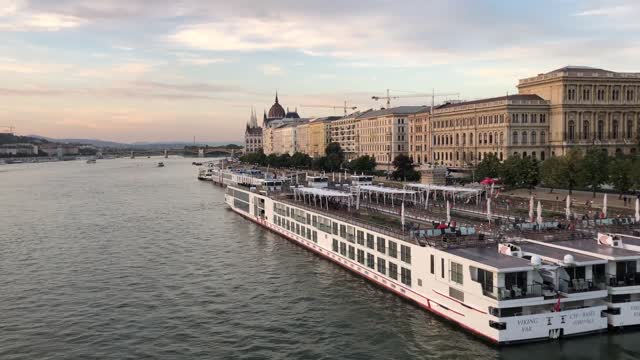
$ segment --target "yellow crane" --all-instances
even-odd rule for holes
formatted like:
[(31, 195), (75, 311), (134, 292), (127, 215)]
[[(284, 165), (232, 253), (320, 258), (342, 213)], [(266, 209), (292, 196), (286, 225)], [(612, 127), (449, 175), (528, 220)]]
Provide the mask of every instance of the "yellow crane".
[[(433, 88), (431, 94), (426, 93), (426, 94), (415, 93), (411, 93), (406, 95), (400, 95), (390, 96), (390, 89), (386, 89), (386, 96), (372, 96), (372, 99), (377, 101), (380, 100), (386, 100), (386, 105), (389, 109), (391, 99), (411, 98), (424, 97), (431, 98), (431, 109), (432, 111), (435, 103), (435, 98), (445, 96), (449, 97), (450, 96), (460, 96), (460, 93), (435, 93), (435, 90)], [(397, 89), (393, 91), (398, 91)]]
[(344, 114), (346, 117), (348, 110), (356, 111), (357, 107), (358, 106), (349, 106), (347, 105), (347, 101), (345, 100), (343, 105), (300, 105), (301, 107), (318, 108), (331, 108), (335, 110), (338, 109), (342, 109), (344, 110)]

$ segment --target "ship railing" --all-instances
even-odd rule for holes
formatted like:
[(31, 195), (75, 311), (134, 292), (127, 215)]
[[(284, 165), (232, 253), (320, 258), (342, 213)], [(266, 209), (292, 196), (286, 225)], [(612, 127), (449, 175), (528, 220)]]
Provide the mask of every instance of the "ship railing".
[(538, 283), (534, 283), (530, 285), (513, 285), (506, 287), (493, 287), (483, 286), (483, 295), (501, 301), (537, 297), (543, 296), (543, 284)]
[(586, 292), (591, 291), (597, 291), (606, 289), (606, 284), (607, 282), (605, 277), (600, 277), (598, 278), (593, 278), (589, 279), (585, 278), (575, 278), (570, 280), (560, 279), (560, 290), (569, 294), (576, 293)]
[(640, 273), (636, 272), (630, 272), (621, 275), (607, 274), (607, 285), (611, 287), (617, 287), (636, 286), (640, 285)]

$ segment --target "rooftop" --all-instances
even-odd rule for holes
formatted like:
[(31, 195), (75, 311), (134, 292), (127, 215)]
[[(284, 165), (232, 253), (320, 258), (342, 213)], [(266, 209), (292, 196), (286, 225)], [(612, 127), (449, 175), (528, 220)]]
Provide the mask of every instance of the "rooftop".
[(482, 99), (470, 101), (451, 103), (446, 103), (442, 105), (436, 107), (435, 110), (448, 109), (470, 105), (489, 103), (508, 100), (511, 101), (544, 101), (544, 99), (534, 94), (513, 94), (515, 95), (510, 95), (498, 97)]
[(606, 263), (607, 260), (598, 258), (573, 251), (551, 247), (539, 244), (527, 242), (513, 244), (520, 247), (522, 251), (538, 255), (542, 257), (554, 260), (557, 263), (562, 263), (565, 255), (571, 255), (574, 259), (576, 265), (582, 265)]
[(595, 239), (580, 239), (576, 240), (568, 240), (544, 242), (536, 242), (536, 243), (551, 247), (560, 248), (564, 251), (571, 251), (578, 252), (602, 259), (613, 260), (631, 260), (640, 259), (640, 253), (634, 251), (598, 244)]
[(363, 119), (389, 115), (408, 115), (420, 112), (430, 108), (427, 106), (400, 106), (398, 107), (390, 108), (388, 109), (374, 110), (363, 113), (360, 117), (359, 115), (358, 118), (363, 118)]
[(529, 261), (524, 259), (513, 256), (501, 254), (498, 251), (496, 243), (490, 246), (484, 247), (473, 247), (450, 249), (445, 250), (445, 252), (491, 267), (498, 270), (528, 271), (533, 267)]

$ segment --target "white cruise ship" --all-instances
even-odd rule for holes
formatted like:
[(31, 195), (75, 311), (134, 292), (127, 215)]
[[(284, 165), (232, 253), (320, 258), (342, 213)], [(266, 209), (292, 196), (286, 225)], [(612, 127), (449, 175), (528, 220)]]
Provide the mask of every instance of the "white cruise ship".
[[(297, 196), (234, 185), (228, 185), (224, 200), (233, 211), (376, 284), (436, 314), (457, 324), (462, 328), (494, 343), (501, 344), (549, 339), (599, 332), (607, 329), (610, 312), (607, 307), (608, 289), (600, 282), (586, 282), (589, 275), (600, 274), (602, 266), (611, 266), (607, 259), (568, 248), (564, 249), (532, 242), (525, 244), (499, 244), (468, 228), (459, 228), (453, 233), (418, 230), (398, 223), (405, 221), (389, 215), (383, 226), (380, 221), (372, 222), (368, 215), (355, 210), (360, 205), (359, 200), (353, 201), (353, 192), (313, 188), (296, 188)], [(341, 202), (346, 209), (337, 209), (336, 204)], [(584, 270), (570, 269), (574, 266), (582, 266)], [(572, 259), (570, 264), (563, 262)]]

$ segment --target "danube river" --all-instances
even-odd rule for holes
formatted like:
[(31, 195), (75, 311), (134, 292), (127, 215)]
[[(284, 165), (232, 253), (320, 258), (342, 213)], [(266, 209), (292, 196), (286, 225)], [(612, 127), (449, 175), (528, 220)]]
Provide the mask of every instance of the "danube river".
[[(196, 180), (197, 168), (191, 165), (192, 159), (140, 159), (98, 160), (97, 164), (87, 164), (81, 161), (0, 166), (0, 359), (457, 359), (636, 359), (640, 357), (640, 332), (617, 333), (497, 349), (422, 310), (226, 210), (223, 189)], [(157, 161), (165, 161), (166, 168), (155, 167)]]

